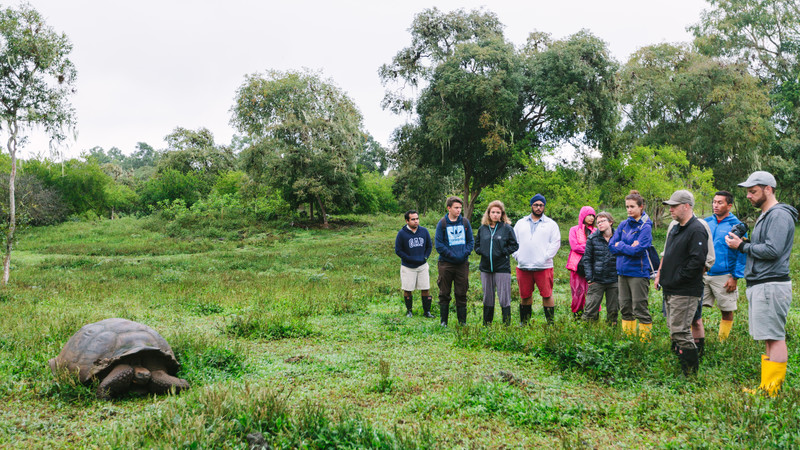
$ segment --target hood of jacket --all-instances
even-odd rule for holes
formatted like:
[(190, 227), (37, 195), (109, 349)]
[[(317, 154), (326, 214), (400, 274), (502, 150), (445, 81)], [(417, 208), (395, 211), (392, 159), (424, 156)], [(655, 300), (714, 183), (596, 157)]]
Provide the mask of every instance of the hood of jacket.
[[(588, 215), (592, 215), (596, 217), (596, 213), (593, 207), (589, 206), (583, 206), (580, 210), (578, 220), (578, 225), (584, 225), (584, 221), (585, 219)], [(594, 223), (590, 226), (594, 228)]]
[(797, 209), (790, 205), (783, 203), (778, 203), (775, 207), (771, 208), (769, 212), (773, 210), (781, 209), (789, 213), (795, 222), (797, 221), (798, 217), (798, 213)]

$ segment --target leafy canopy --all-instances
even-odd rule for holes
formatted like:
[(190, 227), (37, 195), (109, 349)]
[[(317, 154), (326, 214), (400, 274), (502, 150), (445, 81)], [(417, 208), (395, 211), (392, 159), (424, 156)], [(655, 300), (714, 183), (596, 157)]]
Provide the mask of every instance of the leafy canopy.
[(661, 44), (642, 48), (633, 54), (619, 74), (622, 109), (625, 115), (624, 129), (635, 144), (647, 146), (675, 146), (684, 150), (689, 161), (696, 166), (710, 168), (715, 172), (719, 189), (735, 190), (735, 185), (760, 165), (760, 155), (768, 152), (774, 129), (770, 118), (771, 112), (767, 93), (756, 78), (750, 75), (743, 65), (723, 62), (700, 54), (685, 46)]
[(329, 206), (348, 207), (353, 202), (353, 187), (356, 174), (356, 157), (365, 144), (365, 134), (361, 131), (362, 116), (350, 98), (330, 81), (321, 79), (320, 75), (307, 71), (274, 71), (248, 76), (237, 92), (231, 123), (250, 138), (250, 144), (243, 152), (244, 167), (254, 179), (265, 181), (282, 191), (283, 198), (295, 208), (305, 202), (318, 204), (324, 221)]
[(617, 121), (616, 104), (614, 100), (614, 76), (617, 65), (610, 57), (604, 43), (587, 32), (580, 32), (562, 41), (552, 41), (548, 35), (533, 32), (527, 46), (518, 51), (503, 37), (501, 24), (493, 13), (480, 10), (443, 13), (435, 8), (418, 13), (411, 27), (411, 45), (399, 51), (390, 63), (381, 67), (380, 74), (387, 91), (383, 106), (396, 112), (416, 112), (414, 120), (395, 133), (399, 160), (406, 164), (415, 164), (419, 168), (432, 168), (442, 177), (458, 174), (465, 202), (464, 215), (471, 216), (476, 200), (484, 188), (502, 180), (521, 168), (523, 162), (541, 147), (573, 142), (606, 148)]

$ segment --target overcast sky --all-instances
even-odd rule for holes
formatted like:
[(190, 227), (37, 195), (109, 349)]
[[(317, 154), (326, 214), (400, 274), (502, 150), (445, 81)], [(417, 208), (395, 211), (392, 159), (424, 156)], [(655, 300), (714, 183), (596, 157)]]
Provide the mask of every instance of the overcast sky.
[[(202, 1), (141, 0), (134, 2), (78, 0), (35, 0), (30, 2), (56, 31), (66, 33), (74, 46), (72, 59), (78, 71), (77, 92), (72, 101), (77, 113), (77, 138), (63, 144), (60, 151), (68, 157), (76, 157), (84, 150), (97, 146), (107, 149), (116, 146), (129, 155), (140, 140), (156, 148), (165, 148), (163, 138), (177, 126), (192, 129), (206, 127), (213, 132), (217, 143), (228, 144), (235, 131), (229, 124), (234, 95), (246, 75), (271, 69), (285, 70), (307, 68), (321, 71), (353, 99), (364, 116), (366, 130), (386, 145), (393, 130), (408, 119), (380, 109), (384, 91), (376, 71), (410, 42), (409, 28), (415, 14), (434, 6), (443, 11), (484, 8), (495, 12), (505, 26), (506, 38), (519, 47), (532, 30), (545, 31), (560, 39), (586, 28), (608, 43), (615, 58), (622, 63), (636, 48), (662, 42), (686, 42), (692, 39), (685, 27), (697, 22), (707, 2), (700, 0), (635, 0), (421, 1), (390, 2), (375, 1)], [(22, 157), (48, 153), (46, 140), (38, 138), (29, 143)]]

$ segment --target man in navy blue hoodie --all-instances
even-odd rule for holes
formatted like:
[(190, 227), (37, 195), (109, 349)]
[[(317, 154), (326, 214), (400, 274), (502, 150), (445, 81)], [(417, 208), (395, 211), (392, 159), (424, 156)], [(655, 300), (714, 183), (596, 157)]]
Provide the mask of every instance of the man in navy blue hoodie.
[(441, 326), (447, 326), (448, 321), (451, 286), (455, 292), (457, 317), (460, 324), (465, 326), (467, 313), (467, 299), (469, 264), (468, 258), (474, 247), (474, 239), (471, 226), (468, 220), (461, 215), (463, 201), (458, 197), (452, 196), (447, 199), (446, 206), (448, 212), (437, 224), (435, 235), (435, 243), (436, 249), (439, 254), (438, 271), (439, 304), (440, 308)]
[(419, 214), (414, 210), (409, 210), (405, 215), (406, 225), (398, 232), (395, 242), (395, 252), (401, 259), (401, 289), (403, 290), (405, 303), (407, 310), (406, 317), (412, 317), (413, 295), (413, 290), (420, 290), (424, 313), (424, 317), (432, 318), (430, 311), (432, 300), (429, 290), (430, 286), (428, 258), (432, 250), (432, 243), (428, 230), (424, 227), (419, 226)]

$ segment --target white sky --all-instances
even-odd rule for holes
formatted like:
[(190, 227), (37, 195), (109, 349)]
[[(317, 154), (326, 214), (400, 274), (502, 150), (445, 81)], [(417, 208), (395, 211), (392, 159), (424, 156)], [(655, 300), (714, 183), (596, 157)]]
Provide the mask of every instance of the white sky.
[[(415, 14), (434, 6), (445, 12), (460, 8), (471, 10), (485, 5), (498, 16), (505, 27), (506, 38), (518, 46), (524, 43), (529, 31), (538, 30), (550, 33), (560, 39), (585, 28), (607, 42), (615, 58), (622, 63), (638, 47), (663, 42), (684, 42), (692, 39), (685, 27), (697, 22), (701, 11), (709, 6), (702, 0), (625, 0), (431, 1), (408, 0), (404, 2), (362, 1), (283, 1), (229, 0), (225, 1), (141, 0), (134, 2), (87, 0), (34, 0), (30, 2), (56, 31), (66, 33), (75, 47), (71, 57), (78, 71), (77, 92), (72, 101), (77, 113), (77, 136), (59, 149), (66, 157), (76, 157), (85, 150), (99, 145), (107, 150), (115, 145), (128, 155), (141, 140), (158, 149), (166, 147), (163, 138), (177, 126), (192, 129), (206, 127), (213, 132), (217, 143), (228, 144), (235, 131), (229, 124), (234, 95), (246, 75), (271, 69), (285, 70), (306, 68), (320, 70), (346, 92), (362, 111), (366, 129), (379, 141), (387, 145), (392, 131), (407, 119), (380, 108), (384, 92), (376, 71), (410, 42), (409, 28)], [(21, 156), (48, 155), (46, 139), (35, 138)]]

